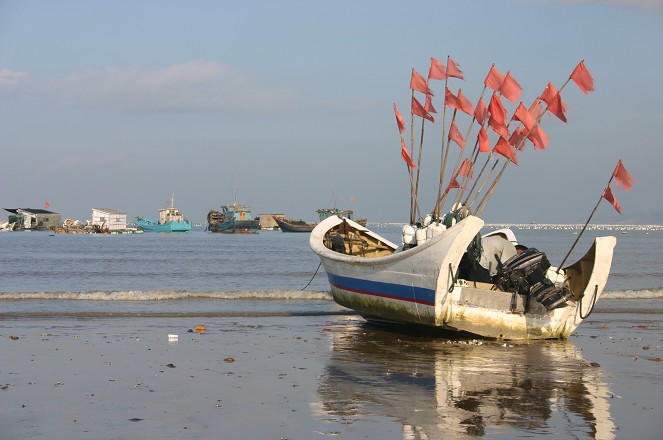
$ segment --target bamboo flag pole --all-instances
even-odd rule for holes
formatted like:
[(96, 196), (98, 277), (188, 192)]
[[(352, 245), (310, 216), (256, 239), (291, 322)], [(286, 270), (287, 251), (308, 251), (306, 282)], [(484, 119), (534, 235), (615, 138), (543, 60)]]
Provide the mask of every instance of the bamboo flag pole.
[[(414, 223), (416, 196), (412, 182), (411, 169), (410, 171), (411, 189), (410, 212), (410, 224)], [(414, 155), (414, 114), (411, 109), (411, 124), (410, 135), (411, 133), (410, 151), (411, 151), (410, 155), (413, 159)], [(414, 99), (414, 90), (411, 90), (411, 100)]]
[[(599, 205), (603, 198), (603, 194), (605, 194), (605, 188), (604, 191), (596, 204), (590, 214), (589, 217), (569, 250), (558, 267), (556, 272), (559, 273), (559, 272), (577, 244), (581, 236), (585, 231), (588, 225), (596, 211)], [(608, 188), (614, 177), (615, 173), (613, 172), (606, 186), (606, 190)]]

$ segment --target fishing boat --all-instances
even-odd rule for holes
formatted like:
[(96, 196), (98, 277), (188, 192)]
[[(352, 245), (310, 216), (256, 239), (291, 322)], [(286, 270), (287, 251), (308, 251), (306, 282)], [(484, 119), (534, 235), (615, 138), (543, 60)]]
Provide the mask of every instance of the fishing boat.
[[(417, 218), (419, 199), (413, 182), (419, 181), (412, 159), (414, 151), (408, 152), (404, 143), (402, 117), (394, 105), (402, 146), (401, 155), (408, 165), (411, 192), (410, 223), (403, 226), (402, 245), (397, 245), (342, 214), (331, 215), (316, 226), (310, 236), (310, 248), (318, 255), (327, 274), (333, 299), (339, 304), (357, 312), (369, 322), (404, 327), (420, 326), (488, 338), (511, 340), (567, 339), (582, 321), (590, 315), (608, 280), (616, 238), (612, 236), (597, 237), (584, 255), (573, 264), (565, 265), (566, 256), (558, 268), (551, 266), (545, 253), (533, 248), (524, 249), (521, 254), (512, 241), (518, 240), (507, 234), (481, 235), (484, 222), (480, 214), (501, 176), (480, 173), (474, 177), (472, 170), (479, 153), (477, 146), (482, 141), (480, 132), (469, 162), (461, 159), (466, 153), (462, 147), (447, 187), (440, 186), (434, 208), (423, 218)], [(503, 161), (502, 170), (514, 160), (516, 152), (523, 152), (526, 135), (505, 152), (504, 141), (498, 140), (495, 149), (486, 159), (486, 163)], [(606, 194), (614, 177), (619, 184), (631, 179), (625, 170), (619, 172), (620, 161), (601, 198), (612, 201)], [(413, 69), (411, 84), (419, 91), (429, 91), (426, 80), (422, 87)], [(431, 115), (416, 107), (413, 99), (413, 115), (422, 116), (422, 134), (424, 119), (432, 121)], [(450, 101), (448, 88), (444, 106), (459, 106), (458, 99)], [(487, 118), (474, 116), (470, 123), (483, 124)], [(442, 214), (447, 197), (452, 201), (450, 211)], [(484, 186), (491, 189), (481, 198), (476, 197)], [(457, 65), (451, 59), (445, 71), (456, 69)], [(538, 126), (539, 115), (536, 124), (522, 129), (528, 133)], [(469, 188), (473, 180), (483, 184)], [(457, 190), (454, 200), (449, 195), (451, 190)], [(495, 92), (491, 101), (501, 98)], [(488, 109), (497, 115), (497, 108)]]
[(211, 210), (207, 214), (208, 225), (207, 230), (211, 232), (231, 234), (235, 233), (240, 234), (244, 234), (257, 233), (259, 228), (259, 219), (252, 218), (252, 211), (249, 206), (232, 203), (234, 204), (221, 206), (221, 211)]
[[(316, 227), (318, 223), (310, 223), (303, 220), (296, 220), (278, 217), (274, 217), (274, 221), (278, 224), (279, 228), (284, 232), (311, 232)], [(338, 215), (350, 219), (354, 219), (354, 214), (353, 210), (339, 210), (335, 208), (321, 208), (317, 210), (320, 222), (331, 216)], [(366, 218), (354, 220), (364, 226), (368, 223)]]
[(169, 202), (169, 207), (159, 210), (159, 220), (148, 219), (140, 216), (136, 217), (136, 226), (141, 230), (145, 232), (186, 232), (191, 230), (192, 226), (191, 221), (185, 218), (178, 208), (174, 208), (174, 194)]
[(278, 225), (282, 232), (311, 232), (315, 227), (318, 223), (309, 223), (303, 220), (295, 220), (291, 219), (274, 217), (274, 220)]

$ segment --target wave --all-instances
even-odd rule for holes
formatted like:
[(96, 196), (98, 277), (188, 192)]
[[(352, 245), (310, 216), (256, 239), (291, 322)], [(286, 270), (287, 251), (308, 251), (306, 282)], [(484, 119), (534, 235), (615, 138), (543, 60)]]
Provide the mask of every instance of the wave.
[[(68, 300), (91, 301), (177, 301), (203, 299), (229, 300), (298, 301), (332, 301), (331, 293), (327, 291), (313, 291), (291, 290), (204, 292), (154, 290), (156, 291), (94, 291), (72, 292), (0, 292), (0, 300)], [(663, 287), (638, 290), (605, 291), (600, 300), (650, 300), (663, 299)]]
[(658, 288), (652, 288), (637, 290), (604, 291), (601, 297), (601, 300), (605, 299), (624, 300), (630, 300), (639, 299), (643, 300), (656, 299), (663, 299), (663, 286)]
[(333, 300), (329, 291), (318, 291), (271, 290), (273, 291), (247, 291), (213, 292), (167, 291), (95, 291), (73, 292), (16, 292), (0, 293), (0, 300), (72, 300), (95, 301), (174, 301), (204, 299), (233, 300), (249, 300), (308, 301)]

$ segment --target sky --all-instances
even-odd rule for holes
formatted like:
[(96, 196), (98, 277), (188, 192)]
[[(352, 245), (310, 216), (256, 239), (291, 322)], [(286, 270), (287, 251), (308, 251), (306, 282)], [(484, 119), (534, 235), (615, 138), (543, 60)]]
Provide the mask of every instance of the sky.
[[(550, 81), (560, 89), (581, 59), (594, 78), (595, 91), (586, 95), (572, 81), (562, 91), (568, 123), (544, 114), (540, 126), (550, 136), (550, 146), (541, 152), (528, 145), (518, 156), (519, 165), (507, 167), (481, 217), (488, 223), (583, 223), (590, 217), (619, 159), (635, 179), (630, 192), (611, 186), (623, 210), (620, 216), (606, 200), (600, 202), (592, 223), (663, 224), (663, 208), (660, 203), (663, 111), (663, 0), (615, 0), (343, 1), (188, 1), (0, 0), (0, 208), (44, 208), (46, 202), (64, 218), (89, 220), (92, 208), (114, 208), (129, 215), (155, 218), (174, 194), (175, 205), (191, 220), (203, 222), (209, 210), (234, 201), (251, 206), (255, 215), (274, 212), (314, 222), (317, 208), (337, 206), (375, 222), (408, 222), (411, 187), (392, 106), (396, 103), (406, 122), (405, 142), (411, 147), (410, 80), (412, 68), (426, 77), (431, 56), (445, 63), (449, 56), (459, 64), (465, 79), (449, 79), (449, 88), (476, 103), (482, 92), (484, 78), (493, 63), (503, 74), (509, 71), (522, 87), (522, 100), (528, 107)], [(443, 117), (444, 82), (432, 81), (435, 123), (425, 122), (420, 172), (419, 204), (424, 213), (433, 209), (438, 190), (443, 131), (450, 124), (451, 110)], [(464, 136), (471, 119), (461, 114), (455, 121)], [(414, 117), (414, 136), (418, 147), (423, 120)], [(453, 143), (449, 150), (454, 162), (461, 149)], [(477, 133), (476, 127), (467, 139), (470, 150)], [(509, 116), (517, 105), (504, 100)]]

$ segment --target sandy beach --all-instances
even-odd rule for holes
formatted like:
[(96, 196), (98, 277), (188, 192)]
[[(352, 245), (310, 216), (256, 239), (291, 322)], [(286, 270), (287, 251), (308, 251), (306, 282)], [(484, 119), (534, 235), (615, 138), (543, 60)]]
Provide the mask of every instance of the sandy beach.
[[(594, 313), (569, 341), (548, 341), (525, 344), (400, 334), (366, 325), (361, 318), (351, 315), (248, 317), (174, 317), (3, 319), (0, 326), (0, 435), (1, 439), (180, 439), (316, 439), (533, 438), (592, 438), (657, 439), (663, 431), (660, 402), (663, 385), (663, 333), (659, 314)], [(204, 332), (195, 331), (202, 324)]]

